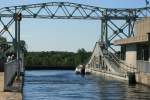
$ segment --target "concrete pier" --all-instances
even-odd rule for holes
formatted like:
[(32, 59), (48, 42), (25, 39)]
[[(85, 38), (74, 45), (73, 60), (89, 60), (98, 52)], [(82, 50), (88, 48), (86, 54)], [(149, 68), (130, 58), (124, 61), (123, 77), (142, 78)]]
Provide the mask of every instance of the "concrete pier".
[(130, 73), (132, 72), (128, 73), (128, 83), (131, 84), (136, 84), (136, 77), (135, 73)]
[(143, 84), (149, 86), (150, 86), (150, 73), (145, 73), (139, 72), (141, 73), (137, 73), (136, 76), (137, 83)]
[(0, 100), (22, 100), (22, 93), (20, 92), (4, 92), (4, 73), (2, 72), (0, 72)]
[(99, 75), (109, 77), (115, 78), (119, 80), (128, 81), (128, 77), (124, 77), (122, 76), (110, 73), (100, 70), (91, 70), (91, 73), (95, 75)]

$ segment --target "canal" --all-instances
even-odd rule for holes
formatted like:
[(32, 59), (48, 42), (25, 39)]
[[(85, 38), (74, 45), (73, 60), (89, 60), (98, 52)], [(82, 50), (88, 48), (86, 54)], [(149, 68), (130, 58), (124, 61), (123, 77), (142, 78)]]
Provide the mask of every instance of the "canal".
[(42, 70), (38, 71), (26, 71), (25, 79), (24, 88), (23, 92), (24, 100), (150, 100), (150, 88), (147, 87), (143, 85), (139, 85), (131, 86), (126, 82), (117, 80), (116, 79), (99, 76), (92, 76), (94, 75), (84, 76), (76, 75), (75, 76), (74, 71), (70, 71), (60, 70), (62, 71), (56, 70)]

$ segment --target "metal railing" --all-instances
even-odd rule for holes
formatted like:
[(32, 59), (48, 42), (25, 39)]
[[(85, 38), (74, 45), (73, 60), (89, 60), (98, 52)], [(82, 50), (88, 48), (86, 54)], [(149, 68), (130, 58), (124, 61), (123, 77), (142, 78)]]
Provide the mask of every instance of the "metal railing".
[(10, 91), (12, 87), (14, 81), (17, 74), (18, 68), (18, 64), (17, 60), (15, 60), (5, 63), (4, 72), (5, 72), (4, 75), (4, 90), (6, 91)]
[(138, 72), (150, 73), (150, 62), (149, 61), (137, 60), (137, 68)]
[(115, 55), (108, 51), (108, 53), (113, 60), (115, 61), (118, 66), (120, 66), (121, 70), (124, 72), (134, 72), (132, 73), (137, 72), (137, 68), (134, 66), (125, 62), (126, 61), (121, 60)]

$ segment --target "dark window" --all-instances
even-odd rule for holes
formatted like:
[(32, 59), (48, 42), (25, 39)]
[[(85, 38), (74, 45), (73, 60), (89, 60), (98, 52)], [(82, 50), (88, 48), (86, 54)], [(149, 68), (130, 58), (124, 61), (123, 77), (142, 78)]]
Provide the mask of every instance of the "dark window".
[(137, 46), (137, 60), (143, 60), (148, 61), (149, 59), (149, 46), (145, 44), (144, 46), (144, 44), (142, 45), (143, 44)]

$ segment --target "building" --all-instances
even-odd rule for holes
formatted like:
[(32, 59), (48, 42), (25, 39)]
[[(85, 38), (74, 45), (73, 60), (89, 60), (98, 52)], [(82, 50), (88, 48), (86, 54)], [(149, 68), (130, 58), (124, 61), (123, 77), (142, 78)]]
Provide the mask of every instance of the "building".
[(137, 82), (148, 85), (150, 85), (150, 17), (148, 17), (141, 20), (136, 21), (134, 30), (135, 34), (134, 36), (129, 38), (117, 40), (114, 41), (114, 45), (118, 45), (121, 46), (121, 59), (123, 60), (134, 68), (137, 68), (137, 72), (136, 77)]

